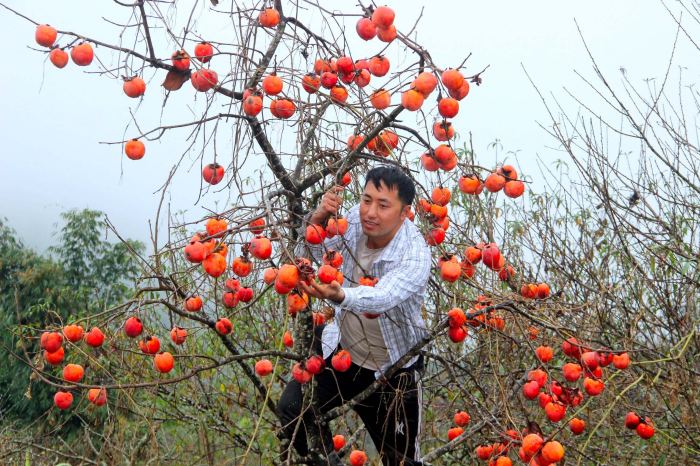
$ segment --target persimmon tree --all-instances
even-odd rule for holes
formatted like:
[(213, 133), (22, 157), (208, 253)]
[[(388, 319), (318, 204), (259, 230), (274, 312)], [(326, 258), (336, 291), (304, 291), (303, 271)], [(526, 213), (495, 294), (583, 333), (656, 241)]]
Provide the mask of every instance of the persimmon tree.
[[(134, 164), (151, 153), (151, 143), (185, 131), (189, 144), (171, 169), (163, 167), (163, 194), (177, 171), (199, 162), (202, 203), (213, 190), (228, 190), (237, 201), (205, 218), (170, 218), (167, 232), (159, 231), (161, 208), (155, 220), (149, 257), (132, 250), (143, 271), (132, 297), (104, 311), (34, 332), (34, 356), (41, 354), (49, 365), (42, 368), (27, 358), (37, 378), (55, 388), (55, 409), (48, 415), (60, 419), (105, 410), (103, 430), (85, 422), (90, 450), (78, 459), (90, 463), (103, 456), (117, 463), (147, 457), (169, 462), (186, 454), (213, 463), (325, 464), (320, 429), (331, 429), (340, 454), (354, 464), (378, 457), (349, 408), (370, 393), (366, 392), (324, 416), (322, 425), (308, 433), (311, 454), (299, 459), (282, 434), (274, 407), (284, 382), (291, 377), (304, 382), (305, 402), (313, 409), (314, 328), (333, 318), (332, 309), (297, 290), (298, 280), (347, 279), (338, 272), (339, 254), (328, 250), (323, 265), (303, 258), (305, 243), (322, 243), (325, 236), (342, 235), (346, 225), (341, 214), (324, 225), (305, 225), (304, 219), (324, 191), (342, 184), (347, 209), (362, 191), (363, 173), (375, 163), (398, 165), (415, 180), (420, 194), (413, 219), (434, 251), (435, 268), (423, 310), (430, 334), (388, 371), (388, 375), (419, 352), (426, 357), (423, 400), (425, 414), (421, 448), (425, 462), (443, 464), (482, 461), (501, 466), (517, 461), (541, 465), (576, 459), (580, 462), (605, 462), (599, 432), (614, 436), (627, 432), (617, 407), (623, 399), (635, 413), (628, 423), (639, 440), (653, 437), (659, 411), (637, 408), (628, 397), (648, 376), (628, 369), (636, 340), (619, 338), (599, 324), (584, 326), (572, 317), (609, 292), (575, 280), (561, 264), (558, 246), (547, 241), (564, 233), (559, 225), (541, 221), (548, 197), (532, 195), (534, 211), (517, 200), (525, 191), (528, 172), (508, 163), (479, 162), (459, 114), (469, 110), (469, 92), (477, 92), (487, 67), (470, 65), (469, 55), (449, 64), (437, 63), (415, 37), (415, 25), (390, 8), (360, 3), (352, 12), (331, 11), (323, 1), (266, 2), (191, 3), (191, 8), (160, 1), (119, 2), (128, 18), (119, 37), (87, 37), (23, 17), (35, 25), (36, 55), (43, 54), (62, 72), (76, 72), (76, 65), (118, 82), (127, 98), (139, 99), (139, 107), (164, 105), (175, 94), (187, 94), (195, 118), (165, 125), (142, 119), (136, 110), (125, 140), (113, 141), (116, 153)], [(215, 38), (193, 27), (197, 14), (223, 18), (231, 24)], [(252, 190), (242, 174), (251, 165), (258, 167)], [(536, 225), (525, 234), (509, 215)], [(125, 450), (118, 445), (127, 436), (136, 447)], [(135, 428), (113, 427), (127, 418)], [(372, 276), (360, 285), (372, 286)]]

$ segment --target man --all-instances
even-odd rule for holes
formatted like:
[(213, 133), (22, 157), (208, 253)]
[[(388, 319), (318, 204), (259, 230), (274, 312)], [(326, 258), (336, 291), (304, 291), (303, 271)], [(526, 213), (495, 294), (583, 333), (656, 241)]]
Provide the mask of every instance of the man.
[[(408, 218), (415, 195), (415, 187), (411, 179), (396, 167), (380, 166), (368, 171), (359, 205), (353, 207), (347, 214), (348, 229), (344, 236), (336, 236), (317, 246), (308, 245), (312, 256), (318, 261), (326, 250), (333, 249), (342, 253), (345, 287), (335, 281), (327, 285), (314, 282), (309, 286), (299, 285), (308, 294), (331, 302), (336, 308), (335, 321), (323, 328), (322, 347), (327, 369), (315, 376), (320, 411), (324, 413), (352, 398), (368, 387), (427, 334), (421, 314), (421, 308), (431, 265), (430, 251), (420, 231)], [(362, 420), (382, 458), (384, 465), (420, 465), (418, 439), (421, 422), (421, 390), (418, 371), (422, 368), (422, 358), (414, 356), (373, 394), (354, 408)], [(294, 436), (294, 446), (300, 454), (306, 455), (308, 451), (304, 426), (317, 421), (307, 406), (302, 407), (301, 385), (292, 379), (285, 389), (278, 405), (278, 412), (289, 437)], [(337, 215), (342, 202), (338, 193), (342, 188), (337, 186), (323, 195), (320, 205), (307, 220), (309, 224), (324, 224), (330, 216)], [(348, 372), (337, 372), (330, 364), (331, 355), (340, 348), (349, 351), (353, 362)], [(332, 465), (334, 456), (331, 436), (324, 439), (325, 453)], [(357, 285), (364, 275), (378, 278), (375, 286)], [(303, 408), (303, 420), (298, 419)]]

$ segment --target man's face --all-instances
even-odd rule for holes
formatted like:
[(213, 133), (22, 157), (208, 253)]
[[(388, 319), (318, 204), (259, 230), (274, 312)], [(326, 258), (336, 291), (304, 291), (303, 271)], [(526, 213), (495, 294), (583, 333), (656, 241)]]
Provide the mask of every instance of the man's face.
[(410, 205), (403, 205), (398, 195), (398, 189), (396, 188), (389, 190), (383, 182), (380, 182), (380, 187), (378, 190), (372, 181), (366, 184), (361, 198), (359, 211), (363, 232), (370, 238), (390, 241), (401, 226), (410, 209)]

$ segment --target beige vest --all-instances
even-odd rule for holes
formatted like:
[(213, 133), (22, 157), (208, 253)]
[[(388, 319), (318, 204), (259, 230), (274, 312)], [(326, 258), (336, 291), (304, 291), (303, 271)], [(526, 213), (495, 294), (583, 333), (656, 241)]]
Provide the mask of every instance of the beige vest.
[[(341, 320), (339, 324), (341, 338), (340, 343), (343, 348), (349, 351), (353, 362), (365, 368), (376, 371), (390, 360), (379, 323), (381, 317), (372, 319), (351, 311), (342, 312)], [(367, 238), (366, 234), (361, 234), (355, 253), (357, 261), (352, 279), (355, 287), (363, 274), (362, 267), (368, 273), (370, 273), (372, 265), (381, 254), (384, 248), (376, 249), (367, 248)]]

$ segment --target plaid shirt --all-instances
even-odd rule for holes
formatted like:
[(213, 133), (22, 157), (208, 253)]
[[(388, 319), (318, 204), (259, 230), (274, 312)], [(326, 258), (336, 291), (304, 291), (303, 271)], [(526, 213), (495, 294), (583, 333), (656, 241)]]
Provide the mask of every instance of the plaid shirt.
[[(419, 230), (409, 219), (405, 219), (403, 224), (372, 266), (370, 273), (380, 279), (374, 287), (365, 286), (343, 287), (345, 295), (343, 302), (335, 306), (336, 319), (325, 327), (322, 340), (323, 357), (327, 358), (337, 347), (340, 339), (340, 332), (337, 323), (345, 311), (359, 313), (366, 312), (380, 314), (379, 321), (380, 327), (389, 356), (389, 363), (378, 371), (377, 376), (397, 361), (422, 339), (427, 333), (426, 326), (421, 314), (421, 309), (431, 268), (431, 255), (430, 250)], [(297, 250), (297, 255), (304, 255), (307, 250), (319, 263), (326, 249), (334, 249), (343, 255), (342, 271), (347, 283), (352, 278), (355, 262), (348, 250), (355, 254), (362, 230), (359, 214), (359, 205), (355, 205), (347, 214), (348, 228), (344, 236), (336, 236), (325, 240), (322, 245), (311, 245), (303, 241)], [(412, 365), (418, 358), (414, 357), (404, 367)]]

